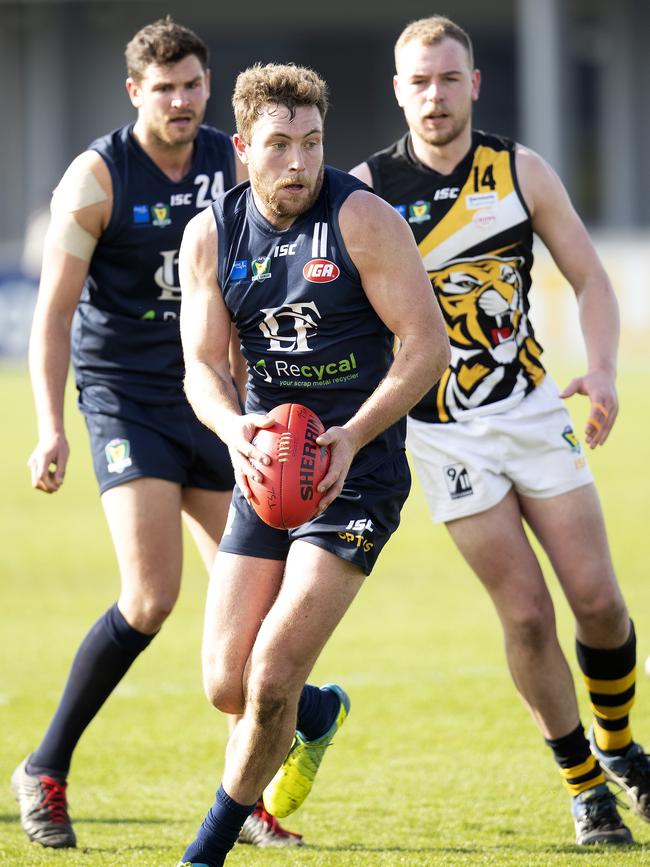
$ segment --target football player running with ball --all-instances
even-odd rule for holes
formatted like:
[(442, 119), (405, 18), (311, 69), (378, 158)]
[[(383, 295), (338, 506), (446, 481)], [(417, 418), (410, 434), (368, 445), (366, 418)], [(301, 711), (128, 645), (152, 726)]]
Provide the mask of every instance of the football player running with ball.
[[(62, 486), (68, 458), (63, 415), (65, 386), (71, 347), (81, 410), (87, 423), (102, 503), (113, 540), (121, 576), (120, 598), (93, 626), (77, 652), (59, 705), (41, 744), (14, 772), (11, 785), (20, 804), (22, 825), (30, 839), (47, 847), (63, 848), (77, 845), (67, 808), (66, 781), (76, 743), (139, 654), (148, 646), (173, 608), (180, 588), (182, 556), (181, 518), (183, 514), (208, 570), (212, 564), (226, 518), (234, 480), (228, 449), (197, 420), (183, 393), (183, 366), (179, 327), (180, 290), (177, 272), (178, 249), (185, 224), (218, 194), (246, 176), (228, 135), (202, 124), (210, 89), (207, 46), (193, 32), (165, 18), (141, 29), (126, 46), (127, 89), (138, 120), (97, 140), (71, 164), (54, 193), (39, 294), (30, 343), (30, 367), (38, 419), (39, 441), (29, 461), (34, 488), (53, 494)], [(301, 838), (286, 831), (258, 805), (244, 830), (242, 841), (260, 845), (293, 845)]]
[[(410, 477), (404, 450), (405, 412), (433, 386), (450, 358), (443, 322), (409, 228), (394, 210), (353, 177), (323, 165), (323, 123), (327, 106), (326, 85), (312, 70), (291, 65), (254, 66), (239, 75), (233, 98), (237, 129), (234, 145), (252, 180), (225, 194), (186, 227), (180, 261), (182, 296), (181, 328), (186, 364), (186, 392), (199, 418), (229, 446), (238, 483), (209, 589), (204, 636), (204, 682), (209, 699), (222, 710), (243, 715), (229, 741), (223, 778), (215, 800), (182, 863), (212, 867), (223, 864), (261, 788), (268, 811), (281, 817), (296, 809), (306, 797), (325, 749), (349, 712), (349, 698), (341, 687), (304, 685), (311, 669), (399, 521), (400, 510), (409, 491)], [(327, 430), (316, 442), (331, 447), (331, 465), (320, 486), (325, 492), (317, 517), (292, 530), (275, 529), (262, 522), (250, 505), (249, 480), (259, 474), (252, 462), (268, 463), (268, 457), (251, 443), (255, 428), (272, 423), (265, 413), (288, 401), (306, 405), (320, 416)], [(237, 327), (249, 371), (246, 414), (241, 413), (228, 368), (228, 347), (232, 322)], [(401, 347), (393, 356), (394, 334)]]
[[(445, 317), (452, 347), (452, 362), (436, 387), (409, 412), (408, 443), (435, 522), (444, 522), (459, 549), (491, 596), (503, 626), (507, 659), (516, 686), (554, 756), (570, 796), (578, 844), (633, 842), (605, 782), (607, 778), (623, 787), (637, 815), (650, 822), (650, 766), (642, 748), (632, 738), (628, 715), (635, 696), (636, 636), (613, 570), (600, 504), (584, 454), (560, 399), (583, 393), (591, 401), (585, 439), (590, 449), (605, 443), (617, 415), (616, 370), (618, 311), (614, 293), (585, 229), (556, 173), (535, 152), (506, 139), (471, 129), (471, 109), (481, 82), (468, 35), (449, 19), (437, 16), (412, 22), (396, 40), (394, 89), (410, 131), (399, 141), (352, 171), (401, 212), (411, 227)], [(544, 370), (528, 313), (533, 232), (541, 238), (576, 294), (587, 355), (588, 371), (571, 382), (561, 393)], [(576, 619), (576, 654), (591, 698), (593, 724), (587, 738), (580, 722), (573, 679), (556, 634), (553, 604), (537, 558), (524, 530), (527, 524), (548, 555)]]

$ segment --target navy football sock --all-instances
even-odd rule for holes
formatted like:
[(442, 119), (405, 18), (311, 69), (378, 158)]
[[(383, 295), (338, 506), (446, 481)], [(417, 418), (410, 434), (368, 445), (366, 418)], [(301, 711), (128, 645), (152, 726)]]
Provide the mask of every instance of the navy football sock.
[(115, 603), (93, 626), (82, 642), (73, 661), (66, 685), (58, 707), (42, 742), (29, 759), (27, 769), (29, 773), (49, 775), (59, 779), (66, 779), (75, 746), (86, 728), (142, 650), (146, 648), (154, 636), (144, 634), (131, 628)]
[(221, 867), (224, 863), (227, 855), (234, 845), (244, 823), (256, 805), (241, 805), (228, 796), (221, 784), (217, 791), (215, 802), (208, 812), (199, 830), (195, 839), (186, 850), (182, 858), (183, 862), (206, 864), (210, 867)]
[(316, 687), (307, 683), (303, 688), (298, 705), (297, 728), (307, 740), (315, 740), (325, 734), (332, 725), (339, 711), (340, 705), (340, 700), (337, 694), (331, 690)]

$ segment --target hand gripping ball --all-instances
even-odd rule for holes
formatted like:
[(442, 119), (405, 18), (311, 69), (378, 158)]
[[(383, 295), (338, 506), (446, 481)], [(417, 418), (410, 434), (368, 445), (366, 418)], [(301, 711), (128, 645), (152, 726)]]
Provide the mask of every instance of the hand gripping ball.
[(262, 482), (249, 481), (252, 494), (251, 504), (259, 517), (270, 526), (280, 529), (288, 529), (301, 525), (315, 516), (322, 496), (316, 488), (328, 470), (330, 459), (330, 451), (328, 447), (316, 445), (316, 439), (325, 429), (318, 416), (310, 409), (300, 404), (286, 403), (276, 407), (267, 414), (274, 419), (274, 424), (266, 429), (258, 428), (252, 441), (254, 445), (270, 457), (271, 465), (254, 464), (263, 478)]

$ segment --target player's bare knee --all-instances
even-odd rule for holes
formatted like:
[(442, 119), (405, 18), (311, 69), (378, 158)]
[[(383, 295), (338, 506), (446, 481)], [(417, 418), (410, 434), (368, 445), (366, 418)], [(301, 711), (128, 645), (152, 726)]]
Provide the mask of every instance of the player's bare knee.
[(289, 678), (271, 669), (264, 672), (258, 672), (250, 676), (249, 680), (246, 700), (248, 705), (252, 710), (259, 723), (265, 726), (269, 726), (283, 718), (290, 706), (296, 707), (300, 688), (294, 688)]
[(555, 635), (555, 621), (553, 610), (544, 604), (539, 606), (530, 606), (510, 618), (506, 626), (506, 641), (509, 646), (515, 646), (521, 650), (525, 650), (529, 653), (541, 652), (547, 645), (551, 637)]
[(628, 630), (629, 616), (625, 604), (617, 587), (604, 586), (596, 592), (585, 595), (575, 607), (576, 620), (580, 626), (582, 632), (606, 636)]
[(159, 595), (142, 595), (125, 599), (121, 598), (119, 605), (127, 621), (133, 628), (146, 634), (151, 634), (159, 630), (172, 611), (176, 601), (176, 594), (161, 594)]
[(244, 695), (241, 677), (217, 664), (215, 659), (203, 656), (203, 686), (205, 694), (210, 704), (222, 712), (230, 714), (241, 714), (244, 710)]
[(287, 711), (289, 704), (289, 697), (285, 690), (279, 690), (271, 688), (267, 687), (257, 691), (255, 695), (250, 699), (255, 718), (259, 724), (265, 727), (270, 727), (282, 721)]
[(207, 698), (211, 705), (221, 712), (229, 714), (240, 715), (245, 711), (243, 693), (241, 686), (237, 689), (224, 684), (220, 682), (209, 680), (211, 681), (204, 681), (204, 690)]

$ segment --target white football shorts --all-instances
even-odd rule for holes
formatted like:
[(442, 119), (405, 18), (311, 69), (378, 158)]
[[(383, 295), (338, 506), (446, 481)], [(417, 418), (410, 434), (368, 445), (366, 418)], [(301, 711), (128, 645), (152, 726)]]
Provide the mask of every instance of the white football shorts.
[(559, 396), (556, 383), (547, 375), (541, 384), (514, 407), (503, 412), (488, 414), (446, 424), (432, 424), (408, 418), (407, 446), (435, 524), (485, 511), (498, 503), (513, 485), (517, 492), (529, 497), (546, 498), (555, 496), (592, 482), (593, 478), (586, 461), (585, 451), (574, 433), (571, 419)]

